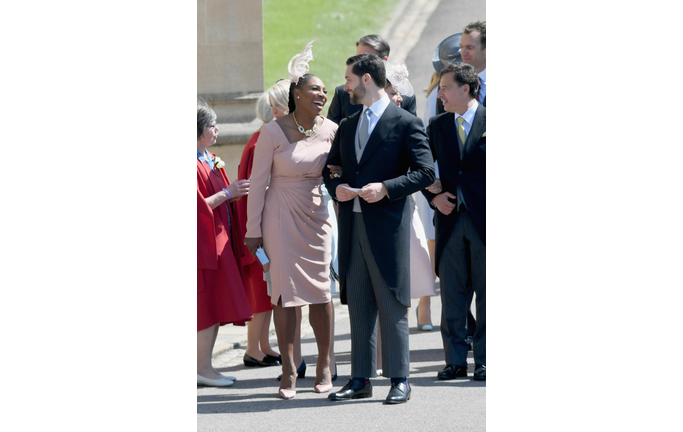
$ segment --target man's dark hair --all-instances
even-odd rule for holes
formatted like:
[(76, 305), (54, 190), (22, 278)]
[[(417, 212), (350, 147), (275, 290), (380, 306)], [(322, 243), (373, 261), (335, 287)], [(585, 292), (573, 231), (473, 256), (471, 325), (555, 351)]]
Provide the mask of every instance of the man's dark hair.
[(441, 76), (442, 77), (447, 73), (454, 73), (453, 77), (459, 88), (460, 87), (465, 84), (469, 84), (469, 94), (472, 98), (476, 98), (479, 90), (479, 77), (475, 71), (474, 66), (460, 62), (452, 62), (442, 69)]
[(353, 65), (352, 72), (356, 76), (361, 77), (367, 73), (370, 75), (374, 83), (380, 88), (384, 89), (386, 86), (386, 74), (383, 60), (378, 55), (365, 53), (352, 56), (347, 59), (346, 66)]
[(486, 49), (486, 21), (477, 21), (472, 23), (471, 23), (466, 26), (463, 31), (464, 34), (469, 34), (477, 30), (480, 34), (480, 38), (482, 50)]
[(388, 42), (378, 35), (373, 34), (364, 36), (356, 42), (356, 46), (363, 45), (369, 46), (375, 50), (376, 50), (380, 58), (388, 57), (390, 52), (390, 47)]

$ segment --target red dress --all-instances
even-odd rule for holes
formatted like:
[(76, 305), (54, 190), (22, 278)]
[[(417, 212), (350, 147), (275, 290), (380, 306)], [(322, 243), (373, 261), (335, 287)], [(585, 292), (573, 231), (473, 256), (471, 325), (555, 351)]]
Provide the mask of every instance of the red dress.
[[(197, 259), (197, 331), (208, 328), (218, 323), (222, 326), (229, 323), (243, 326), (252, 316), (243, 281), (242, 268), (240, 262), (242, 256), (249, 253), (243, 245), (243, 235), (240, 231), (239, 217), (233, 207), (234, 203), (223, 203), (212, 211), (205, 199), (231, 184), (222, 168), (213, 172), (207, 164), (197, 160), (197, 202), (198, 206)], [(233, 222), (228, 233), (229, 220)]]
[[(263, 278), (263, 270), (260, 264), (248, 251), (242, 259), (242, 263), (244, 271), (244, 280), (250, 305), (253, 313), (259, 313), (269, 311), (273, 309), (270, 296), (267, 293), (267, 285)], [(238, 169), (238, 180), (247, 179), (251, 177), (253, 162), (254, 151), (260, 132), (256, 131), (252, 136), (247, 143), (243, 151), (242, 157)], [(248, 196), (244, 196), (240, 200), (236, 201), (236, 205), (243, 237), (246, 232), (247, 214), (247, 200)]]

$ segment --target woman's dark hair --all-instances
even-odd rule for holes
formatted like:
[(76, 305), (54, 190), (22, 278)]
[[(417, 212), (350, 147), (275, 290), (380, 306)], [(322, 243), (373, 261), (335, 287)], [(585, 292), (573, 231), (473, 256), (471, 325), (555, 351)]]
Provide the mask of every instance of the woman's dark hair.
[(217, 116), (213, 109), (201, 98), (197, 98), (197, 137), (198, 139), (211, 124), (211, 123), (217, 119)]
[(296, 109), (296, 105), (294, 95), (294, 88), (301, 88), (301, 86), (307, 83), (312, 78), (317, 76), (311, 74), (305, 74), (299, 79), (298, 83), (290, 83), (288, 108), (290, 113), (294, 112)]

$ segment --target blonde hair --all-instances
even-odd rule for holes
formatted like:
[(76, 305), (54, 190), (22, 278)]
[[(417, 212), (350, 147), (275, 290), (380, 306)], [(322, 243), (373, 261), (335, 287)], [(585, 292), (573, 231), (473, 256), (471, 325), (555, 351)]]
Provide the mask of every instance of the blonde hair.
[(425, 94), (426, 92), (426, 97), (428, 97), (436, 86), (439, 85), (440, 79), (440, 74), (437, 72), (433, 72), (430, 83), (427, 88), (424, 89)]
[(268, 94), (271, 103), (284, 112), (287, 113), (289, 112), (289, 97), (290, 83), (285, 80), (280, 80), (265, 92)]
[(271, 109), (268, 92), (264, 92), (257, 100), (255, 109), (257, 117), (264, 123), (268, 123), (274, 119)]

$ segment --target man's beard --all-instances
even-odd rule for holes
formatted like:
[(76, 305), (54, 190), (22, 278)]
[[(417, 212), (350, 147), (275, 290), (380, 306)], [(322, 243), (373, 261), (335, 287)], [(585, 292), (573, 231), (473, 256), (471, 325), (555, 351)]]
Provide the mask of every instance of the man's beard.
[(360, 104), (362, 103), (362, 99), (366, 96), (366, 89), (361, 81), (359, 84), (356, 88), (352, 90), (352, 94), (350, 98), (350, 102), (355, 105)]

